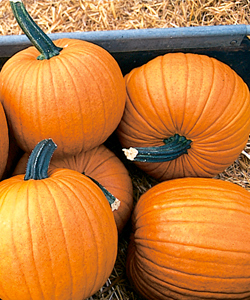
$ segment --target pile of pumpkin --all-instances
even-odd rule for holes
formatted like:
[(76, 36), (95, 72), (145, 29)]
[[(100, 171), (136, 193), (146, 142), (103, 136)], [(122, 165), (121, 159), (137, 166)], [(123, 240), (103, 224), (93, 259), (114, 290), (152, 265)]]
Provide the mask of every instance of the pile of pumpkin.
[[(17, 53), (6, 62), (0, 73), (0, 120), (1, 124), (0, 165), (1, 170), (0, 199), (0, 299), (5, 300), (81, 300), (91, 296), (102, 287), (110, 275), (116, 261), (118, 236), (131, 217), (132, 229), (127, 258), (127, 275), (135, 289), (146, 299), (250, 299), (250, 194), (240, 186), (212, 178), (233, 163), (245, 146), (250, 132), (250, 95), (247, 85), (229, 66), (205, 55), (176, 53), (157, 57), (123, 77), (117, 62), (107, 51), (91, 43), (72, 39), (63, 39), (52, 42), (31, 19), (21, 1), (11, 0), (10, 4), (19, 24), (30, 39), (34, 46)], [(133, 209), (133, 189), (129, 173), (121, 161), (104, 143), (112, 134), (116, 135), (126, 157), (148, 174), (160, 182), (143, 194)], [(24, 153), (11, 173), (15, 158), (11, 136)]]

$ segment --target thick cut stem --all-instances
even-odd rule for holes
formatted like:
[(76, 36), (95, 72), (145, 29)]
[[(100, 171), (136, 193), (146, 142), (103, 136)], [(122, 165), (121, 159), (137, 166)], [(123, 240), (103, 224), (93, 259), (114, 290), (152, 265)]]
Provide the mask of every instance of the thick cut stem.
[(89, 178), (101, 189), (109, 203), (111, 207), (112, 211), (116, 210), (118, 209), (120, 205), (120, 201), (114, 196), (102, 185), (96, 180), (93, 178), (85, 174), (83, 174)]
[(37, 145), (33, 150), (31, 154), (27, 163), (26, 172), (24, 179), (25, 180), (33, 179), (35, 180), (39, 180), (43, 179), (48, 178), (48, 169), (51, 158), (54, 152), (57, 147), (55, 143), (50, 139), (45, 139), (37, 144)]
[(187, 154), (187, 150), (191, 147), (191, 143), (192, 141), (187, 139), (183, 136), (176, 134), (168, 139), (164, 139), (163, 141), (165, 145), (153, 147), (134, 147), (136, 148), (131, 147), (128, 149), (123, 149), (124, 154), (129, 160), (141, 162), (161, 162), (170, 161), (175, 159), (184, 154)]
[(20, 27), (31, 42), (37, 49), (41, 54), (36, 58), (40, 60), (53, 58), (51, 57), (58, 55), (63, 48), (57, 47), (52, 41), (40, 28), (33, 20), (27, 11), (22, 1), (20, 0), (10, 0), (10, 5), (16, 20)]

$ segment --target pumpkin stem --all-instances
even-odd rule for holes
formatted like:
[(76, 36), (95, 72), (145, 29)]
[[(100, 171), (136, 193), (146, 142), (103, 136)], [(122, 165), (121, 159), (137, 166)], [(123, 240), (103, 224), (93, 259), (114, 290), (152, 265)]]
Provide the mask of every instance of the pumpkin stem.
[(14, 15), (16, 20), (23, 31), (28, 38), (41, 54), (37, 58), (38, 60), (49, 59), (54, 56), (58, 55), (63, 48), (57, 47), (52, 41), (40, 28), (33, 20), (27, 11), (22, 1), (23, 0), (9, 0)]
[(38, 143), (34, 149), (33, 150), (28, 160), (24, 180), (30, 180), (28, 179), (39, 180), (47, 178), (48, 178), (48, 169), (51, 158), (57, 146), (52, 140), (53, 139), (45, 139)]
[(183, 136), (178, 135), (180, 134), (176, 134), (169, 138), (163, 140), (165, 145), (153, 147), (139, 147), (135, 148), (131, 147), (128, 149), (122, 149), (127, 159), (132, 161), (145, 162), (162, 162), (174, 160), (183, 154), (187, 154), (187, 150), (191, 147), (190, 145), (192, 141), (187, 139)]
[(85, 174), (83, 174), (89, 178), (101, 189), (109, 203), (111, 207), (112, 211), (117, 210), (119, 208), (120, 204), (120, 200), (119, 200), (114, 196), (103, 186), (96, 180), (93, 178)]

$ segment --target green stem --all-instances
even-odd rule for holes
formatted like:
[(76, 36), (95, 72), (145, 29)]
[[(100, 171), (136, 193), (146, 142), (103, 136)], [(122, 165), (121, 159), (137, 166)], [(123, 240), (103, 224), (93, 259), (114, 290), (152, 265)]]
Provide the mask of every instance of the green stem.
[(83, 174), (89, 178), (101, 189), (109, 203), (111, 207), (112, 211), (116, 210), (118, 209), (120, 205), (120, 201), (114, 196), (103, 186), (96, 180), (93, 178), (85, 174)]
[(36, 58), (40, 60), (53, 58), (51, 57), (58, 55), (63, 48), (57, 47), (52, 41), (40, 28), (33, 20), (27, 11), (22, 1), (23, 0), (9, 0), (14, 16), (20, 27), (32, 43), (37, 49), (41, 54)]
[(128, 149), (123, 149), (125, 155), (129, 160), (141, 162), (161, 162), (170, 161), (175, 159), (184, 154), (187, 154), (187, 150), (191, 147), (190, 145), (192, 141), (187, 139), (183, 136), (176, 134), (168, 139), (164, 139), (163, 141), (165, 145), (153, 147), (132, 147)]
[(48, 169), (51, 158), (54, 152), (57, 147), (55, 143), (50, 139), (45, 139), (38, 143), (34, 149), (33, 150), (28, 160), (24, 180), (34, 179), (35, 180), (39, 180), (43, 179), (48, 178)]

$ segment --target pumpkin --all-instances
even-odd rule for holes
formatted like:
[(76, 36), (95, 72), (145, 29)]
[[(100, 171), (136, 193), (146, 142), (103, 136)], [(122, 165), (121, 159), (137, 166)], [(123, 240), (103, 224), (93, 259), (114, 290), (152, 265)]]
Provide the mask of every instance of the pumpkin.
[(125, 80), (127, 93), (127, 100), (124, 114), (117, 131), (118, 136), (126, 157), (134, 162), (139, 167), (152, 176), (161, 181), (169, 179), (184, 177), (213, 177), (223, 171), (235, 161), (247, 143), (250, 131), (250, 97), (248, 87), (239, 75), (227, 65), (214, 58), (203, 55), (187, 53), (169, 53), (162, 56), (158, 56), (142, 66), (134, 69), (126, 76)]
[[(118, 231), (121, 232), (130, 217), (133, 205), (133, 191), (132, 182), (128, 172), (124, 165), (116, 155), (104, 145), (101, 145), (89, 151), (79, 153), (78, 155), (61, 158), (52, 157), (49, 168), (51, 170), (58, 168), (65, 168), (74, 170), (84, 174), (95, 180), (121, 202), (119, 208), (113, 211)], [(26, 152), (19, 161), (14, 171), (13, 175), (21, 174), (25, 172), (25, 170), (29, 155)]]
[(0, 240), (0, 298), (11, 300), (81, 300), (89, 297), (101, 288), (111, 274), (117, 256), (117, 230), (115, 222), (110, 206), (101, 190), (88, 177), (73, 170), (65, 169), (58, 169), (48, 172), (48, 166), (50, 158), (56, 146), (51, 139), (42, 141), (36, 146), (29, 159), (25, 175), (17, 175), (5, 180), (0, 183), (0, 227), (1, 231)]
[[(0, 103), (0, 180), (3, 176), (7, 165), (8, 154), (9, 152), (9, 135), (7, 122), (6, 115), (1, 102)], [(0, 88), (1, 86), (1, 77), (0, 79)]]
[(9, 124), (13, 129), (14, 135), (20, 148), (29, 154), (39, 141), (48, 138), (52, 138), (58, 146), (55, 156), (74, 155), (93, 148), (104, 142), (116, 128), (122, 116), (124, 110), (126, 93), (124, 79), (118, 64), (111, 54), (100, 46), (81, 40), (64, 38), (58, 40), (53, 43), (32, 20), (21, 1), (10, 1), (14, 14), (21, 27), (34, 45), (15, 54), (5, 63), (1, 71), (2, 77), (1, 97)]
[(195, 299), (199, 300), (212, 299), (250, 299), (250, 232), (249, 228), (250, 220), (250, 193), (243, 188), (233, 183), (211, 178), (180, 178), (159, 183), (142, 195), (137, 203), (132, 216), (133, 230), (128, 250), (127, 263), (127, 274), (133, 285), (146, 299), (163, 300), (169, 299), (182, 300)]

